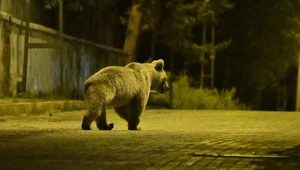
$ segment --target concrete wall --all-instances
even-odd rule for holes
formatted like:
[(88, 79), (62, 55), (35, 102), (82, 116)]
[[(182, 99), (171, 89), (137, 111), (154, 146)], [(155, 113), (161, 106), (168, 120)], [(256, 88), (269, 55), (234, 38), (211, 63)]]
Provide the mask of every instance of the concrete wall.
[[(95, 72), (104, 67), (110, 65), (123, 65), (124, 57), (121, 50), (116, 49), (82, 40), (64, 34), (63, 61), (64, 59), (64, 81), (60, 82), (60, 53), (58, 49), (29, 49), (28, 57), (27, 80), (27, 91), (32, 94), (45, 93), (51, 93), (57, 90), (63, 82), (64, 85), (64, 92), (68, 94), (72, 92), (82, 93), (83, 85), (84, 81)], [(5, 12), (0, 12), (0, 31), (0, 35), (7, 35), (2, 32), (9, 32), (9, 43), (4, 41), (5, 36), (0, 37), (0, 84), (9, 81), (10, 85), (9, 92), (16, 95), (17, 89), (17, 82), (22, 77), (23, 71), (24, 42), (25, 38), (25, 22), (13, 17)], [(57, 43), (60, 41), (57, 38), (58, 33), (54, 30), (34, 23), (30, 23), (30, 35), (29, 42), (34, 43)], [(8, 58), (10, 59), (10, 76), (8, 81), (7, 78), (3, 78), (2, 72), (4, 64), (3, 61), (1, 67), (1, 61)], [(11, 56), (5, 56), (2, 49), (7, 46), (11, 52), (6, 54)]]

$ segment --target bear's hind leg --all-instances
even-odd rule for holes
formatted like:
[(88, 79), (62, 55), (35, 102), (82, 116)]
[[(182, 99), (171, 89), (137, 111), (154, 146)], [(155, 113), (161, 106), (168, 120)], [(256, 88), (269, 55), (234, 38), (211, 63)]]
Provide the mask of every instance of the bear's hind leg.
[(96, 119), (96, 123), (99, 130), (112, 130), (114, 126), (114, 124), (113, 123), (107, 124), (106, 115), (106, 106), (104, 105), (102, 105), (101, 109), (101, 113), (99, 117)]
[(90, 126), (93, 121), (97, 118), (99, 113), (99, 108), (97, 107), (93, 107), (95, 108), (89, 108), (89, 109), (86, 114), (83, 118), (81, 127), (82, 127), (83, 130), (91, 130), (91, 127)]
[(84, 94), (86, 106), (87, 106), (87, 112), (83, 118), (81, 127), (82, 127), (83, 130), (91, 130), (90, 124), (99, 116), (99, 111), (102, 104), (101, 101), (98, 96), (93, 86), (88, 86), (90, 87), (85, 87), (85, 94)]

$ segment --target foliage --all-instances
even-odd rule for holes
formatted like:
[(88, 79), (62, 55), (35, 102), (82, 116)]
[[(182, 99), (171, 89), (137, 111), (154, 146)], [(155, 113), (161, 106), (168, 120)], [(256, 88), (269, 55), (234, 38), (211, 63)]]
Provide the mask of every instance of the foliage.
[[(111, 8), (115, 8), (119, 2), (121, 0), (100, 0), (102, 1), (96, 0), (63, 0), (64, 5), (69, 9), (75, 11), (82, 11), (85, 4), (87, 4), (90, 6), (95, 7), (99, 7), (99, 9), (105, 9), (109, 10)], [(59, 0), (44, 0), (44, 4), (45, 4), (44, 8), (46, 9), (50, 9), (57, 8), (59, 4)]]
[[(82, 11), (83, 9), (83, 3), (87, 0), (63, 0), (64, 4), (66, 4), (67, 7), (75, 11)], [(44, 0), (45, 5), (45, 9), (50, 9), (58, 7), (59, 3), (59, 0)]]
[[(222, 90), (219, 92), (215, 89), (211, 90), (207, 89), (197, 89), (189, 87), (188, 79), (187, 76), (180, 76), (173, 84), (173, 107), (176, 109), (201, 109), (214, 110), (212, 109), (221, 110), (244, 110), (249, 109), (244, 105), (240, 104), (238, 99), (234, 99), (236, 91), (234, 87), (230, 90)], [(153, 104), (166, 104), (168, 101), (168, 95), (163, 95), (151, 94), (149, 102)]]
[(230, 26), (231, 30), (230, 31), (234, 33), (236, 37), (242, 37), (235, 40), (241, 42), (241, 43), (233, 47), (232, 51), (238, 51), (234, 60), (235, 65), (238, 65), (237, 73), (241, 73), (241, 81), (247, 82), (248, 86), (257, 89), (274, 88), (278, 87), (282, 79), (284, 79), (289, 68), (297, 63), (297, 54), (299, 51), (299, 40), (300, 26), (299, 22), (300, 17), (299, 8), (300, 2), (295, 0), (279, 1), (274, 1), (268, 0), (262, 1), (257, 4), (253, 4), (252, 2), (242, 2), (235, 0), (238, 7), (236, 10), (236, 14), (240, 14), (238, 20), (234, 20), (244, 27)]
[[(233, 4), (229, 3), (228, 0), (207, 0), (203, 1), (199, 0), (189, 0), (160, 1), (150, 0), (148, 1), (143, 1), (141, 9), (143, 13), (143, 18), (142, 31), (153, 31), (158, 40), (163, 42), (174, 49), (186, 56), (192, 56), (199, 57), (200, 53), (211, 51), (211, 45), (209, 44), (203, 46), (196, 43), (192, 41), (193, 36), (193, 29), (196, 25), (203, 24), (216, 24), (220, 14), (225, 11), (229, 9), (233, 8)], [(226, 48), (230, 44), (230, 40), (228, 40), (216, 45), (218, 51)]]

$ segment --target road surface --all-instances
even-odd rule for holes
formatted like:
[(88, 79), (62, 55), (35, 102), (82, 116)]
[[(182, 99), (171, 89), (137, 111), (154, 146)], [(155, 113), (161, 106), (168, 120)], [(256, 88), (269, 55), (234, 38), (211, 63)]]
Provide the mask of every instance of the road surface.
[(85, 111), (62, 112), (32, 116), (21, 115), (17, 117), (0, 117), (0, 170), (17, 169), (125, 169), (131, 170), (138, 169), (238, 169), (300, 169), (300, 113), (294, 112), (265, 112), (243, 111), (197, 111), (175, 110), (146, 110), (141, 117), (141, 131), (128, 131), (126, 122), (119, 118), (113, 111), (108, 110), (108, 122), (116, 125), (112, 131), (98, 131), (94, 123), (92, 131), (84, 131), (80, 129), (81, 121)]

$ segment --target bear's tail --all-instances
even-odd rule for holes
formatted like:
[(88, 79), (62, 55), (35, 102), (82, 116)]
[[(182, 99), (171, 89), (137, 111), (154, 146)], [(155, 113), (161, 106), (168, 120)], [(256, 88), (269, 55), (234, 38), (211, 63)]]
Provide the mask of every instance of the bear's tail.
[(83, 91), (84, 97), (87, 93), (88, 89), (92, 84), (92, 82), (86, 82), (84, 85), (84, 89)]

